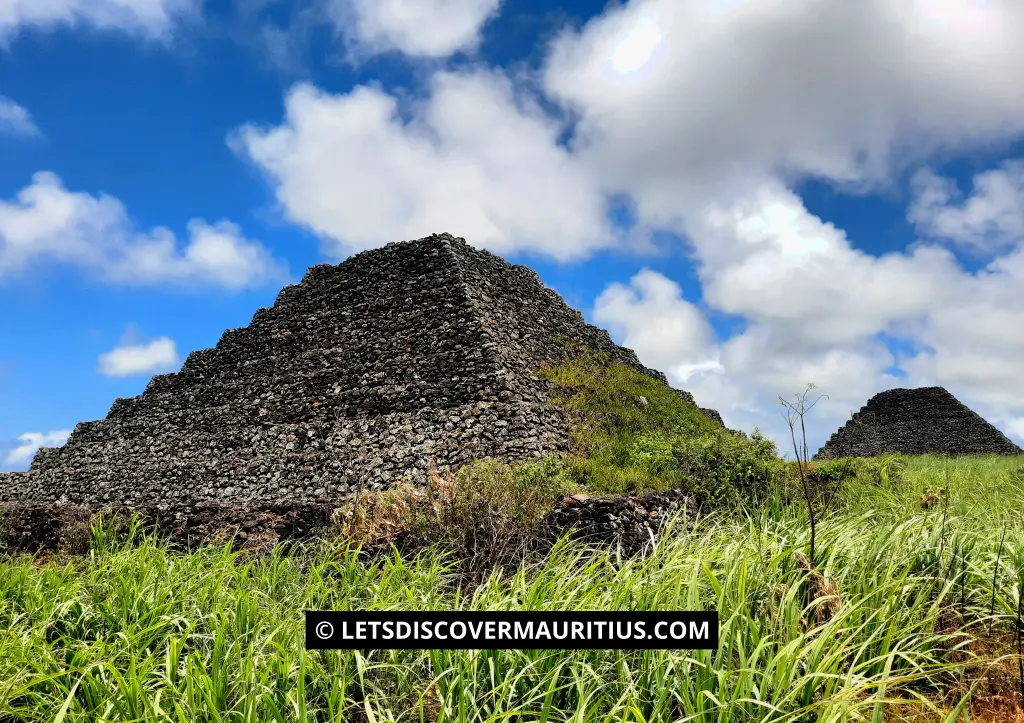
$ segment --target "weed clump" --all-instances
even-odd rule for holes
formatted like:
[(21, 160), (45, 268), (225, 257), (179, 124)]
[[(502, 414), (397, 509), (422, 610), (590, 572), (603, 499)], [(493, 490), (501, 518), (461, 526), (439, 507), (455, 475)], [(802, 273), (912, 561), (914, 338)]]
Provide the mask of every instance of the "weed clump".
[(902, 482), (907, 468), (907, 464), (903, 456), (898, 453), (890, 453), (879, 457), (873, 460), (869, 470), (874, 483), (884, 488), (891, 488), (899, 486)]
[(838, 483), (854, 478), (865, 469), (865, 460), (851, 457), (841, 457), (833, 460), (829, 460), (812, 468), (814, 475), (820, 479)]
[(349, 506), (340, 508), (335, 515), (335, 522), (344, 537), (361, 544), (369, 551), (397, 548), (404, 552), (413, 552), (431, 546), (451, 554), (464, 576), (477, 577), (496, 568), (519, 564), (538, 541), (539, 526), (555, 501), (576, 491), (577, 487), (564, 474), (564, 467), (556, 457), (514, 465), (491, 459), (484, 459), (462, 467), (457, 473), (437, 471), (432, 464), (428, 471), (428, 483), (425, 488), (416, 487), (409, 479), (392, 488), (381, 492), (363, 491)]

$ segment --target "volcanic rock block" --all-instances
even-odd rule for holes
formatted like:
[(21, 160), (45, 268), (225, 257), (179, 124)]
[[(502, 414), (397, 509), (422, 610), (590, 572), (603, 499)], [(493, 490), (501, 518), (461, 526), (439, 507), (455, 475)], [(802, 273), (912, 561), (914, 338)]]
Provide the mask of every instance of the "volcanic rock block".
[(565, 449), (568, 437), (563, 417), (549, 403), (549, 383), (535, 374), (544, 363), (562, 358), (567, 344), (583, 345), (665, 382), (663, 374), (643, 367), (632, 351), (616, 346), (605, 331), (590, 326), (529, 268), (513, 265), (446, 233), (357, 254), (340, 264), (311, 266), (301, 283), (283, 288), (272, 308), (259, 309), (248, 327), (226, 331), (215, 348), (192, 353), (178, 373), (155, 376), (140, 397), (116, 400), (105, 420), (79, 423), (64, 447), (40, 450), (27, 473), (0, 475), (0, 502), (83, 504), (180, 511), (211, 503), (252, 507), (329, 503), (358, 488), (384, 489), (406, 476), (424, 483), (430, 459), (443, 471), (485, 456), (514, 461)]
[(996, 428), (956, 399), (951, 393), (939, 386), (913, 389), (893, 389), (877, 394), (841, 428), (829, 440), (815, 455), (814, 459), (833, 459), (841, 457), (870, 457), (896, 452), (909, 455), (932, 454), (954, 455), (973, 454), (999, 454), (1016, 455), (1024, 452)]

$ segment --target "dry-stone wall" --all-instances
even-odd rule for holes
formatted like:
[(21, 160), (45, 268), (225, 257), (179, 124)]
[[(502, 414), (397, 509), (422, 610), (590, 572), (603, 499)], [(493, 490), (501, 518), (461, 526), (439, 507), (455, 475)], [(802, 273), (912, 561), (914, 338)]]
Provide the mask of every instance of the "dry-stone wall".
[(960, 402), (943, 387), (929, 387), (913, 389), (892, 389), (876, 395), (825, 443), (814, 459), (832, 459), (846, 456), (869, 457), (895, 452), (911, 455), (924, 454), (1023, 454), (1022, 450), (992, 425)]
[(207, 503), (274, 509), (290, 505), (330, 503), (362, 484), (373, 490), (387, 487), (405, 475), (422, 482), (430, 459), (442, 470), (488, 455), (512, 461), (564, 449), (567, 437), (562, 417), (548, 405), (548, 385), (535, 374), (543, 362), (558, 359), (566, 342), (584, 344), (661, 380), (664, 376), (641, 365), (632, 351), (616, 346), (606, 332), (589, 325), (529, 269), (468, 246), (464, 240), (443, 234), (357, 254), (340, 264), (311, 266), (301, 283), (283, 288), (272, 308), (259, 309), (248, 327), (227, 331), (215, 348), (192, 353), (178, 373), (154, 377), (141, 397), (116, 400), (106, 419), (79, 424), (64, 447), (39, 451), (28, 473), (0, 475), (0, 502), (80, 504), (185, 511)]
[(625, 554), (632, 555), (647, 549), (664, 530), (666, 524), (674, 520), (676, 532), (693, 529), (693, 514), (699, 507), (696, 499), (680, 490), (674, 489), (661, 492), (652, 492), (642, 495), (616, 495), (597, 497), (580, 494), (562, 499), (545, 518), (544, 524), (555, 538), (571, 531), (575, 538), (588, 542), (613, 544), (619, 546)]

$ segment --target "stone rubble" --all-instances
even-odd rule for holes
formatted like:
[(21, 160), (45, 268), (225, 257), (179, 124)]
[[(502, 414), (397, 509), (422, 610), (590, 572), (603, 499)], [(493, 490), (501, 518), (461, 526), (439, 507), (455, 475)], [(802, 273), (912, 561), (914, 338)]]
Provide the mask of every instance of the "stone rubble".
[(573, 530), (573, 536), (584, 541), (618, 546), (625, 555), (635, 555), (647, 548), (659, 535), (668, 521), (678, 514), (676, 531), (692, 527), (693, 514), (698, 508), (697, 499), (679, 490), (674, 489), (662, 492), (653, 492), (642, 495), (610, 495), (593, 497), (583, 494), (566, 497), (546, 516), (544, 522), (555, 538)]

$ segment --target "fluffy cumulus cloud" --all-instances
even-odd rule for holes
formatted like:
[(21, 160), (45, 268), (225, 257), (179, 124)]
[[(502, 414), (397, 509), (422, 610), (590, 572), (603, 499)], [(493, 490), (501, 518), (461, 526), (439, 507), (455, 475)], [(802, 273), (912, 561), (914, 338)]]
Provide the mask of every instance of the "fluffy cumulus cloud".
[(843, 344), (886, 328), (894, 320), (918, 316), (927, 311), (932, 300), (959, 273), (951, 254), (934, 248), (919, 248), (911, 254), (891, 253), (878, 258), (853, 250), (843, 231), (809, 213), (795, 193), (778, 186), (766, 186), (741, 201), (726, 205), (711, 203), (688, 226), (702, 264), (699, 271), (707, 301), (720, 310), (762, 323), (771, 323), (791, 330), (791, 335), (813, 339), (816, 343)]
[[(743, 331), (722, 342), (707, 341), (703, 313), (679, 295), (677, 285), (657, 272), (646, 271), (632, 281), (632, 293), (624, 295), (619, 285), (613, 285), (598, 298), (594, 314), (595, 322), (609, 325), (617, 340), (635, 350), (643, 362), (664, 370), (673, 384), (691, 391), (700, 404), (718, 409), (731, 427), (751, 430), (757, 427), (780, 440), (784, 439), (782, 417), (776, 414), (779, 394), (789, 398), (802, 391), (809, 380), (829, 395), (815, 411), (817, 427), (811, 432), (816, 443), (876, 391), (900, 384), (887, 370), (894, 363), (885, 345), (873, 337), (858, 338), (842, 345), (823, 343), (778, 323), (750, 322)], [(655, 285), (665, 290), (664, 295), (642, 291)], [(680, 324), (678, 314), (687, 321)]]
[(348, 94), (332, 95), (305, 84), (295, 87), (287, 97), (287, 115), (282, 125), (273, 128), (243, 127), (232, 139), (233, 146), (269, 176), (285, 214), (328, 240), (330, 251), (339, 256), (391, 242), (450, 230), (498, 253), (528, 251), (563, 259), (578, 258), (613, 242), (605, 217), (605, 202), (596, 178), (556, 142), (562, 129), (500, 74), (484, 72), (436, 74), (427, 99), (413, 108), (411, 118), (402, 119), (396, 99), (376, 88), (358, 87)]
[(628, 347), (642, 350), (647, 363), (672, 375), (675, 380), (685, 382), (694, 372), (720, 369), (713, 346), (714, 334), (702, 311), (696, 306), (683, 298), (679, 285), (659, 273), (645, 269), (633, 277), (629, 284), (613, 283), (597, 298), (594, 310), (595, 321), (613, 332)]
[(429, 58), (442, 58), (461, 50), (473, 50), (479, 42), (481, 27), (499, 10), (500, 0), (331, 0), (328, 6), (331, 19), (348, 44), (352, 55), (356, 56), (393, 51), (399, 51), (410, 56)]
[(113, 349), (100, 355), (98, 362), (98, 371), (105, 376), (122, 377), (143, 374), (151, 374), (162, 371), (171, 371), (179, 365), (180, 361), (174, 340), (167, 337), (161, 337), (148, 342), (132, 343), (127, 339)]
[(284, 278), (284, 266), (258, 243), (245, 238), (238, 226), (225, 220), (212, 225), (196, 218), (188, 223), (188, 240), (182, 245), (167, 228), (137, 229), (118, 199), (105, 195), (96, 196), (67, 190), (56, 175), (42, 171), (11, 200), (0, 200), (0, 280), (35, 263), (53, 262), (74, 265), (95, 273), (110, 282), (128, 284), (204, 284), (236, 289)]
[(1014, 0), (914, 2), (822, 0), (760, 0), (744, 2), (716, 0), (637, 0), (611, 9), (579, 30), (567, 30), (554, 44), (544, 73), (549, 93), (580, 114), (576, 148), (596, 163), (614, 185), (634, 196), (647, 220), (666, 223), (680, 217), (680, 203), (696, 196), (744, 192), (767, 177), (818, 176), (861, 189), (888, 182), (892, 170), (930, 155), (1016, 137), (1024, 130), (1024, 95), (1018, 91), (1017, 70), (1024, 65), (1024, 46), (1017, 41), (1024, 29), (1024, 6)]
[(100, 29), (118, 29), (157, 38), (167, 38), (175, 18), (198, 10), (199, 0), (0, 0), (0, 47), (8, 43), (12, 36), (24, 28), (50, 29), (55, 27), (84, 25)]
[(915, 196), (909, 211), (909, 219), (928, 237), (949, 240), (982, 253), (1003, 251), (1024, 241), (1024, 161), (1012, 160), (1003, 163), (1001, 167), (980, 173), (973, 180), (973, 194), (965, 198), (953, 179), (943, 178), (930, 169), (921, 169), (914, 177), (911, 185)]
[(18, 445), (8, 452), (4, 459), (5, 466), (18, 467), (27, 465), (41, 447), (54, 447), (63, 445), (71, 434), (71, 430), (58, 430), (46, 432), (31, 432), (23, 434), (18, 437)]
[(41, 133), (28, 110), (11, 99), (0, 95), (0, 136), (28, 137), (39, 136)]
[(938, 380), (964, 390), (990, 408), (1024, 420), (1024, 379), (1021, 362), (1024, 357), (1024, 296), (1020, 293), (1024, 285), (1024, 248), (1019, 248), (1012, 253), (994, 260), (976, 274), (962, 276), (955, 285), (936, 297), (935, 306), (930, 310), (920, 336), (926, 347), (922, 353), (904, 362), (904, 366), (917, 378)]

